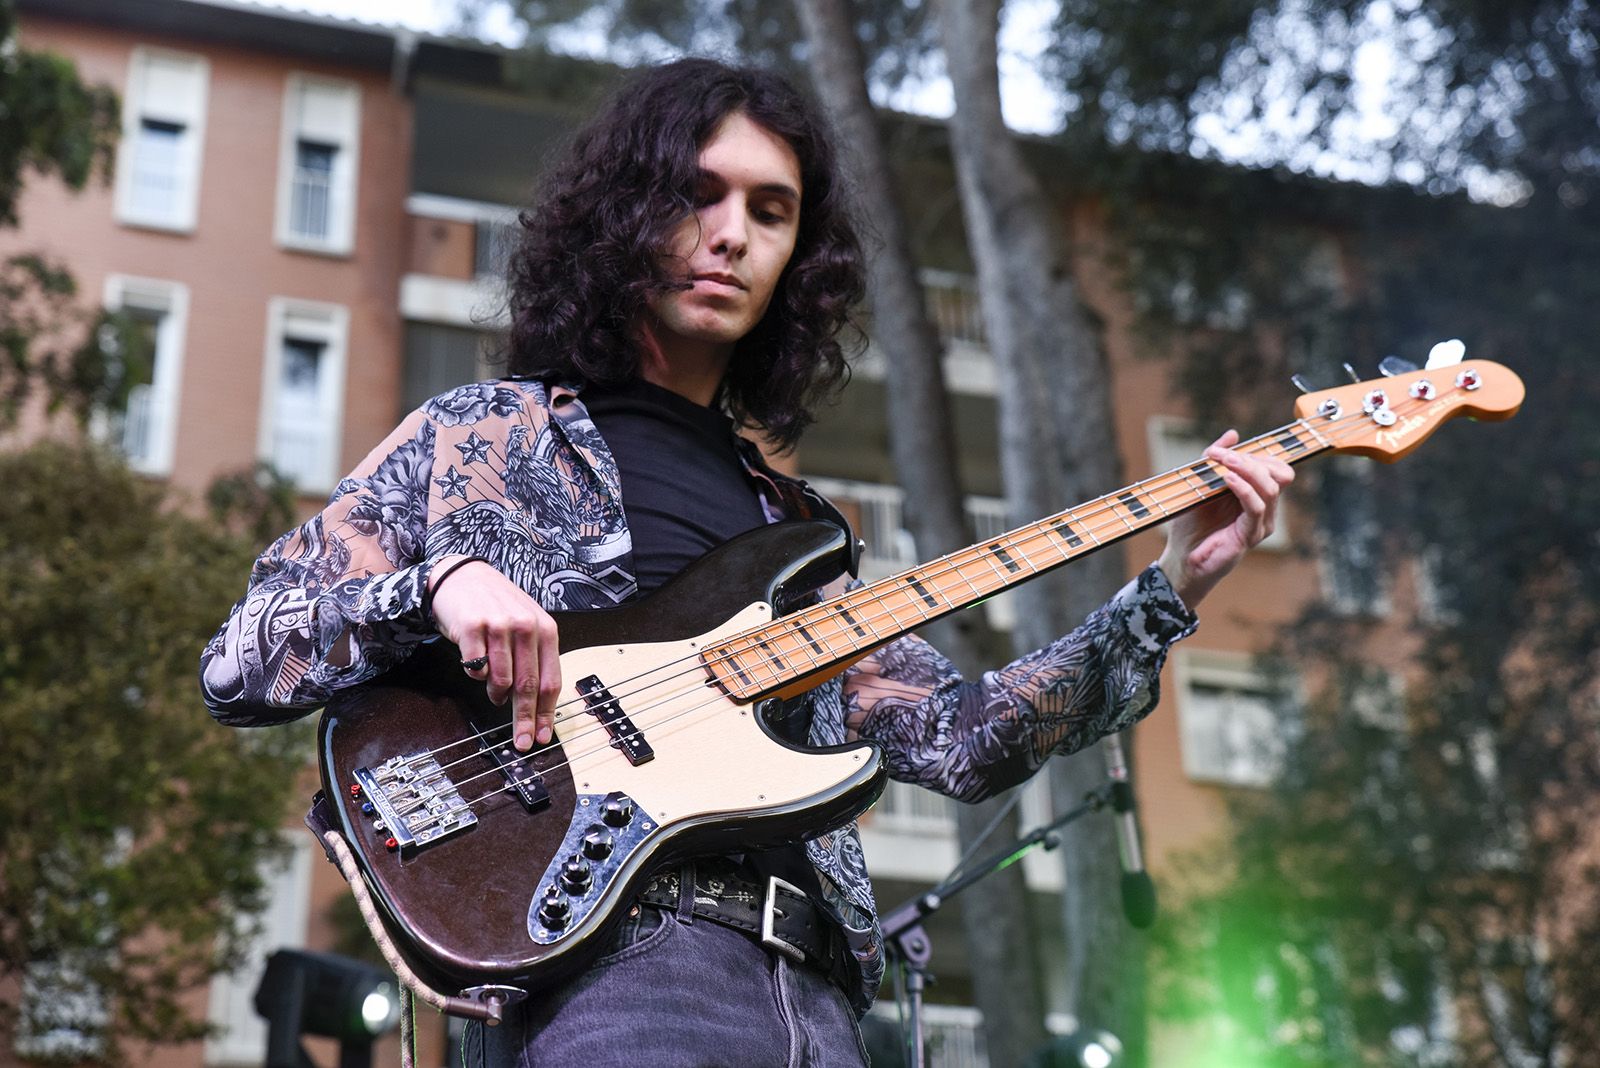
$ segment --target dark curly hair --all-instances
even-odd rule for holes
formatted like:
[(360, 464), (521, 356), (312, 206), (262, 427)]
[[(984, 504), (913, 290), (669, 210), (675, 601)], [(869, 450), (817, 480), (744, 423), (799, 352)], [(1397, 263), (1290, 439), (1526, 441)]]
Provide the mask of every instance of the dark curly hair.
[(842, 385), (848, 371), (839, 336), (864, 294), (863, 260), (829, 130), (814, 106), (780, 75), (705, 59), (686, 59), (644, 71), (621, 88), (598, 116), (576, 134), (565, 160), (548, 175), (533, 206), (519, 215), (523, 237), (508, 266), (510, 327), (507, 360), (511, 374), (616, 383), (636, 378), (640, 366), (634, 332), (648, 297), (685, 286), (670, 276), (664, 261), (675, 226), (694, 213), (699, 151), (728, 116), (739, 111), (788, 143), (800, 162), (802, 196), (797, 243), (763, 319), (737, 345), (716, 401), (735, 418), (759, 427), (780, 447), (790, 448), (813, 419), (812, 408)]

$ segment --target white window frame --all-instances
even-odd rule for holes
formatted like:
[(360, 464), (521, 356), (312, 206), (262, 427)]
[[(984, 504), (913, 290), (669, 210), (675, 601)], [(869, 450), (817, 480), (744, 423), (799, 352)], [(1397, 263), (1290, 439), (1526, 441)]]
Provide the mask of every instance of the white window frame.
[[(336, 256), (347, 256), (353, 253), (359, 182), (359, 148), (361, 125), (361, 89), (355, 81), (291, 71), (287, 77), (284, 90), (276, 203), (275, 240), (283, 248)], [(337, 148), (329, 191), (329, 234), (324, 240), (294, 233), (291, 223), (298, 144), (304, 129), (301, 122), (301, 99), (306, 91), (313, 88), (345, 94), (351, 99), (345, 121), (329, 128), (307, 131), (311, 139), (332, 144)]]
[[(210, 70), (208, 60), (202, 55), (138, 45), (132, 50), (122, 113), (122, 134), (119, 142), (116, 175), (115, 217), (123, 224), (191, 234), (196, 228), (199, 191), (201, 185)], [(134, 202), (134, 163), (141, 124), (146, 119), (183, 124), (185, 131), (179, 175), (180, 185), (173, 211), (169, 216), (142, 211)], [(195, 74), (188, 98), (169, 108), (149, 99), (150, 66), (157, 61), (190, 66)]]
[(314, 413), (318, 424), (326, 429), (321, 460), (308, 477), (295, 477), (295, 472), (284, 472), (293, 478), (298, 491), (309, 494), (331, 491), (339, 475), (348, 339), (349, 312), (346, 306), (274, 296), (269, 302), (267, 338), (263, 364), (262, 399), (259, 424), (257, 454), (263, 461), (275, 464), (277, 453), (278, 408), (285, 337), (304, 338), (324, 343), (322, 357), (326, 362), (318, 412)]
[(1173, 654), (1178, 688), (1177, 706), (1180, 748), (1185, 775), (1193, 781), (1239, 787), (1263, 788), (1271, 785), (1281, 773), (1292, 723), (1284, 716), (1271, 714), (1258, 725), (1253, 740), (1263, 743), (1252, 767), (1209, 767), (1201, 763), (1202, 739), (1219, 726), (1204, 719), (1191, 694), (1197, 684), (1260, 695), (1274, 701), (1282, 687), (1262, 673), (1251, 655), (1199, 649), (1179, 649)]
[[(134, 471), (162, 477), (171, 473), (174, 457), (180, 387), (184, 357), (190, 289), (180, 282), (111, 273), (104, 282), (103, 304), (108, 311), (120, 311), (131, 305), (160, 309), (163, 317), (157, 331), (155, 349), (152, 358), (152, 382), (129, 397), (122, 440), (112, 443), (123, 452)], [(144, 419), (147, 447), (136, 453), (127, 448), (131, 432), (127, 424)], [(109, 426), (102, 418), (97, 420), (99, 434), (109, 435)]]
[[(1189, 466), (1201, 459), (1212, 439), (1200, 433), (1192, 421), (1178, 416), (1158, 414), (1147, 419), (1146, 430), (1152, 476)], [(1287, 553), (1291, 548), (1289, 503), (1286, 496), (1280, 496), (1273, 532), (1256, 547), (1261, 550)]]
[(260, 917), (260, 926), (235, 970), (212, 977), (207, 1017), (214, 1030), (204, 1045), (204, 1065), (217, 1067), (260, 1065), (267, 1040), (267, 1025), (254, 1009), (254, 995), (271, 952), (284, 948), (301, 948), (305, 945), (309, 921), (313, 844), (302, 832), (286, 835), (287, 853), (264, 863), (259, 873), (267, 887), (267, 907)]

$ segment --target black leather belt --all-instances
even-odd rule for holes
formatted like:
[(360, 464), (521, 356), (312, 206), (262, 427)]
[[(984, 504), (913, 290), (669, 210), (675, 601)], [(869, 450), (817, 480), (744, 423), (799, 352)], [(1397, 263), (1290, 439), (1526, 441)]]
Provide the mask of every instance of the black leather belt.
[(832, 976), (842, 968), (842, 936), (831, 921), (802, 889), (771, 875), (764, 886), (727, 865), (701, 865), (664, 869), (654, 874), (637, 900), (666, 910), (679, 907), (685, 873), (694, 872), (692, 915), (730, 926), (752, 937), (763, 946), (798, 963), (804, 963)]

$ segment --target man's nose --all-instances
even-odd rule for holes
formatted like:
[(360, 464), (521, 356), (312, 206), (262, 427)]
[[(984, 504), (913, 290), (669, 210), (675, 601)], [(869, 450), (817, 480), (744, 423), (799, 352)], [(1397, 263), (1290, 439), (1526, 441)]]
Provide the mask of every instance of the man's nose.
[(737, 197), (730, 196), (725, 198), (710, 209), (703, 218), (706, 246), (714, 253), (736, 259), (745, 254), (748, 244), (748, 232), (743, 205)]

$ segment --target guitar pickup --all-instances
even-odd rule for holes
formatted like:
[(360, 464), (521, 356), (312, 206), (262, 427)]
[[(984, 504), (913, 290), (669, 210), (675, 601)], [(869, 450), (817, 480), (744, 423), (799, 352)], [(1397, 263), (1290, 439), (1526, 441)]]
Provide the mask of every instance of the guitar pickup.
[(496, 745), (485, 745), (481, 751), (495, 763), (510, 790), (530, 813), (540, 811), (550, 804), (549, 792), (541, 776), (532, 763), (532, 753), (526, 754), (519, 753), (512, 745), (507, 742)]
[(632, 766), (636, 766), (651, 760), (655, 755), (644, 735), (631, 721), (622, 708), (620, 703), (596, 675), (578, 680), (576, 687), (586, 706), (586, 710), (596, 717), (611, 737), (611, 745), (622, 751)]
[(475, 711), (467, 719), (477, 735), (481, 754), (494, 762), (500, 776), (507, 783), (507, 790), (517, 797), (529, 813), (539, 812), (550, 804), (550, 794), (532, 760), (534, 753), (519, 753), (508, 740), (492, 743), (488, 739), (505, 734), (506, 722)]

